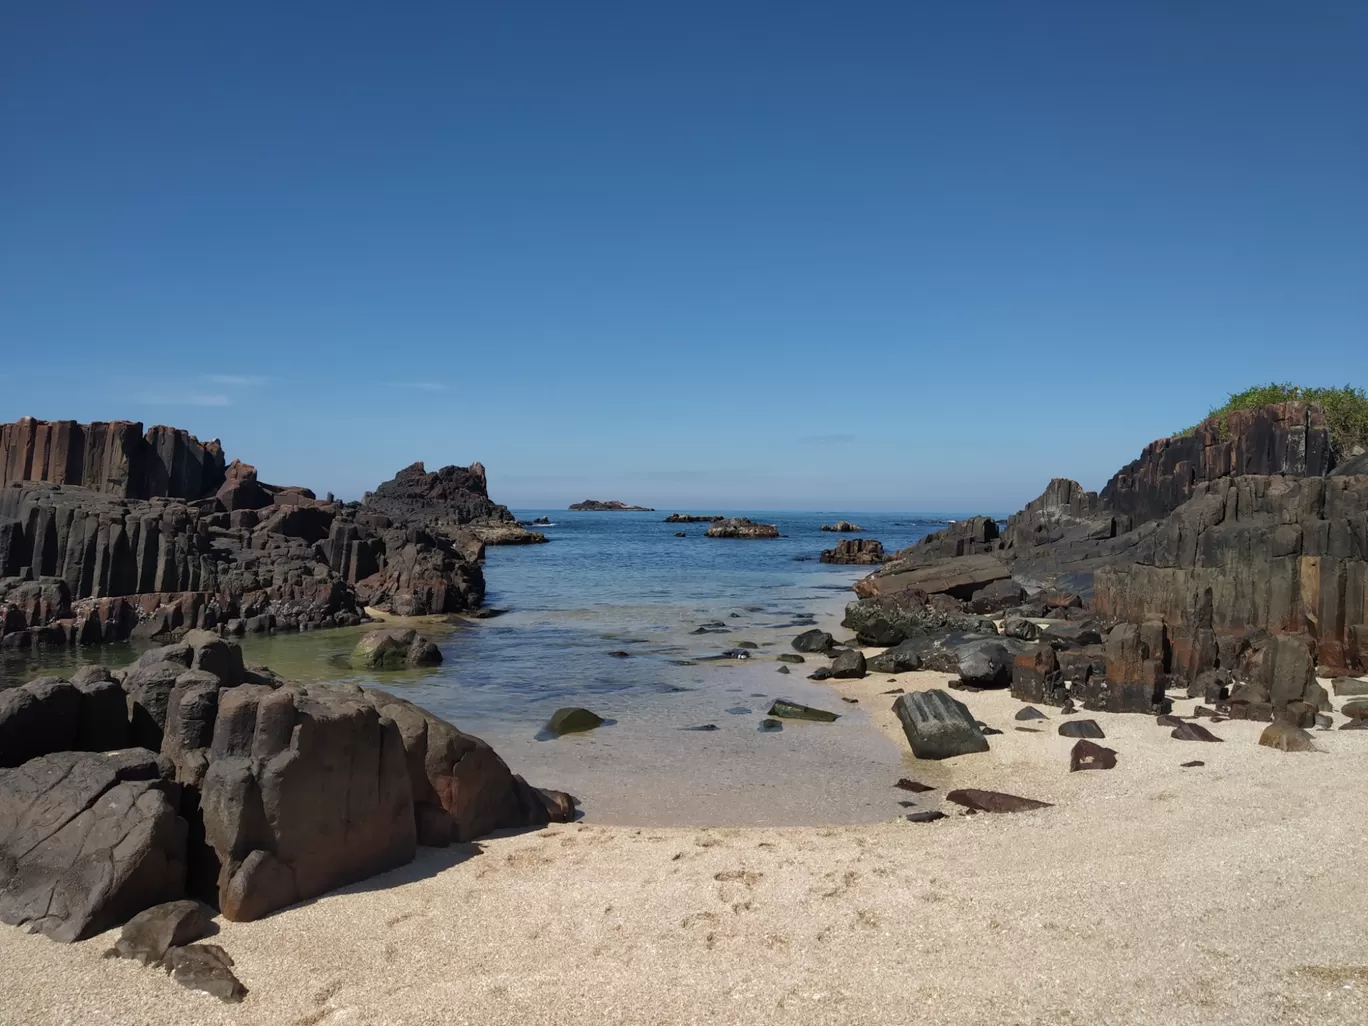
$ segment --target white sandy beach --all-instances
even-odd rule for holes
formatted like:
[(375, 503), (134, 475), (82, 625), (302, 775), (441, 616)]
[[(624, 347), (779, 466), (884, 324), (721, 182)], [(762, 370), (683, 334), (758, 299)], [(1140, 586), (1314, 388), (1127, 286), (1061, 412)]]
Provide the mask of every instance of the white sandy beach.
[[(1148, 717), (1095, 714), (1121, 758), (1115, 770), (1067, 773), (1070, 740), (1054, 734), (1059, 717), (1033, 723), (1042, 733), (1014, 731), (1018, 703), (1003, 691), (961, 695), (977, 716), (1006, 732), (991, 738), (992, 751), (935, 764), (904, 758), (905, 773), (939, 790), (905, 797), (918, 809), (941, 808), (945, 785), (994, 788), (1056, 803), (1051, 809), (1006, 816), (957, 816), (932, 824), (891, 823), (840, 828), (668, 829), (566, 825), (443, 851), (423, 849), (413, 865), (254, 923), (223, 923), (220, 937), (251, 994), (236, 1007), (183, 989), (157, 970), (102, 957), (114, 934), (67, 947), (8, 927), (0, 931), (0, 1022), (7, 1024), (410, 1024), (733, 1023), (1174, 1024), (1361, 1023), (1368, 1020), (1368, 863), (1368, 737), (1360, 732), (1316, 732), (1325, 754), (1290, 755), (1257, 746), (1259, 723), (1217, 724), (1222, 745), (1174, 741)], [(921, 673), (837, 683), (836, 691), (870, 709), (879, 728), (898, 733), (885, 689), (939, 686), (945, 675)]]

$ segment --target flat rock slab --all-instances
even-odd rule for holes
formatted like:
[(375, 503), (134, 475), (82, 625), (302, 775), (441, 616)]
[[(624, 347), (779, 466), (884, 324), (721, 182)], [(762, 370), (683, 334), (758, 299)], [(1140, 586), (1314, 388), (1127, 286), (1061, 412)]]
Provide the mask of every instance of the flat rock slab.
[(1180, 768), (1192, 768), (1205, 766), (1204, 761), (1198, 760), (1193, 760), (1180, 764)]
[(977, 812), (1000, 813), (1010, 813), (1052, 807), (1050, 803), (999, 792), (976, 789), (956, 789), (946, 795), (947, 800)]
[(1117, 751), (1096, 744), (1083, 738), (1077, 742), (1071, 752), (1070, 759), (1070, 771), (1093, 770), (1102, 770), (1115, 768), (1117, 760)]
[(900, 720), (914, 755), (922, 759), (942, 759), (990, 750), (988, 741), (965, 705), (941, 690), (906, 693), (895, 700), (893, 707)]
[(821, 722), (831, 722), (839, 718), (838, 714), (782, 700), (776, 700), (769, 711), (769, 716), (790, 719), (797, 719)]
[(1363, 699), (1357, 699), (1345, 703), (1341, 708), (1341, 713), (1352, 720), (1359, 720), (1368, 719), (1368, 698)]
[(1315, 752), (1322, 751), (1315, 745), (1312, 735), (1303, 729), (1282, 721), (1269, 724), (1260, 735), (1259, 744), (1285, 752)]
[(1091, 719), (1084, 719), (1080, 720), (1073, 720), (1059, 725), (1058, 734), (1065, 737), (1101, 739), (1105, 737), (1105, 733), (1097, 722)]
[(1175, 739), (1187, 741), (1218, 742), (1223, 742), (1223, 739), (1215, 735), (1199, 724), (1189, 721), (1172, 730), (1170, 736)]

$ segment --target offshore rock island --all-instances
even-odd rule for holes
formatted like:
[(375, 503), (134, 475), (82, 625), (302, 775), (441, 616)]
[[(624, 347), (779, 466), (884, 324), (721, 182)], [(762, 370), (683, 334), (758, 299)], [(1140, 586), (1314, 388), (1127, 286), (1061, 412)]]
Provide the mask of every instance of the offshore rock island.
[(567, 509), (573, 511), (597, 511), (601, 512), (614, 511), (625, 511), (654, 512), (654, 508), (626, 504), (619, 500), (600, 500), (588, 499), (578, 503), (571, 504)]

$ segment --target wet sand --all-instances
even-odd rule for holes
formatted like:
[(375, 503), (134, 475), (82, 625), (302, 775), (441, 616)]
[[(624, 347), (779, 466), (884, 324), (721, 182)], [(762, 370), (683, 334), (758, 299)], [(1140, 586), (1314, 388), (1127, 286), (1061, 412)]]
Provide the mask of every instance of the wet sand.
[[(957, 815), (933, 824), (894, 822), (842, 827), (706, 829), (563, 825), (446, 850), (423, 850), (412, 865), (251, 924), (223, 923), (220, 937), (251, 994), (237, 1007), (182, 989), (156, 970), (100, 957), (112, 934), (68, 947), (9, 928), (0, 931), (0, 1024), (239, 1024), (914, 1023), (979, 1024), (1344, 1024), (1368, 1022), (1368, 949), (1364, 945), (1364, 886), (1368, 881), (1368, 738), (1361, 732), (1315, 732), (1326, 753), (1290, 755), (1257, 746), (1260, 724), (1217, 724), (1221, 745), (1175, 741), (1149, 717), (1094, 714), (1120, 757), (1113, 771), (1067, 772), (1071, 740), (1057, 736), (1058, 715), (1028, 724), (1041, 733), (1016, 732), (1018, 703), (1001, 691), (959, 695), (984, 722), (1001, 729), (990, 752), (933, 764), (912, 759), (904, 741), (887, 783), (902, 774), (938, 787), (924, 794), (894, 793), (914, 810), (942, 808), (946, 785), (995, 788), (1055, 803), (1053, 808), (1007, 816)], [(922, 673), (835, 683), (833, 694), (854, 698), (889, 742), (900, 736), (886, 689), (937, 687), (946, 675)]]

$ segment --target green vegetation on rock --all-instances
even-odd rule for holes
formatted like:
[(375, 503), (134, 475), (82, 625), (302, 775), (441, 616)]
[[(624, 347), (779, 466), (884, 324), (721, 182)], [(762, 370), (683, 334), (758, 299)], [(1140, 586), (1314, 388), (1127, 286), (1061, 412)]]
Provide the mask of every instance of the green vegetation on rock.
[[(1299, 401), (1318, 404), (1324, 409), (1334, 445), (1340, 453), (1349, 453), (1357, 446), (1368, 448), (1368, 396), (1364, 389), (1351, 386), (1320, 388), (1295, 385), (1291, 383), (1269, 383), (1230, 394), (1225, 403), (1210, 410), (1207, 419), (1219, 418), (1217, 429), (1223, 441), (1227, 433), (1227, 415), (1233, 411), (1249, 409), (1290, 401)], [(1184, 436), (1193, 433), (1199, 424), (1177, 433)]]

